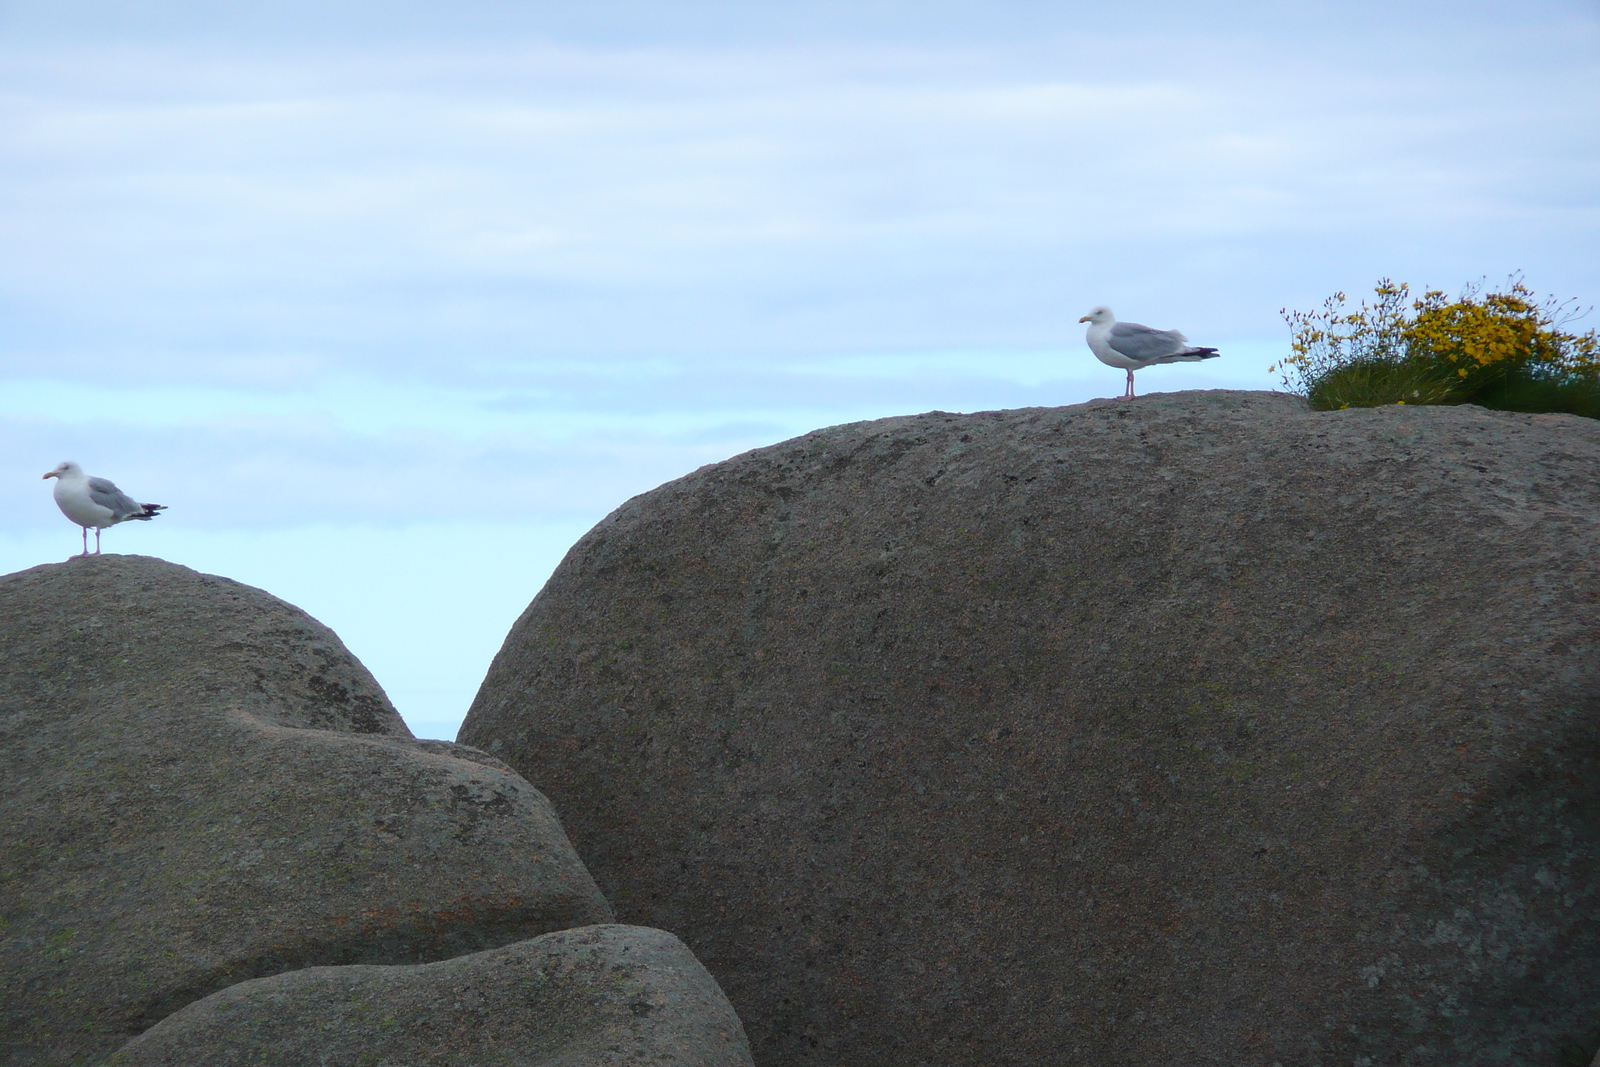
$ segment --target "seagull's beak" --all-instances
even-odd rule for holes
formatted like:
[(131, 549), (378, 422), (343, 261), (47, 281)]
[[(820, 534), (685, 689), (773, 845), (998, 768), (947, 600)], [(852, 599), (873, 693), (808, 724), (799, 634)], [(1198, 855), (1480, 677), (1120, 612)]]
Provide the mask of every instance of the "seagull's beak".
[(1079, 323), (1091, 321), (1091, 317), (1086, 315), (1081, 317), (1078, 321)]
[(57, 471), (46, 472), (43, 476), (42, 474), (42, 479), (48, 479), (54, 477), (58, 475)]

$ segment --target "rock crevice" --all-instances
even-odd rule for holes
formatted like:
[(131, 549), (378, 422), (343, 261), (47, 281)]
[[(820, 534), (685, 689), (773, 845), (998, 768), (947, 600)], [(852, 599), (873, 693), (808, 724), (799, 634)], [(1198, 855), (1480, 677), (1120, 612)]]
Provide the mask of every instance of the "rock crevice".
[[(337, 965), (427, 965), (614, 919), (546, 798), (501, 761), (472, 747), (414, 739), (369, 674), (324, 626), (261, 591), (144, 557), (100, 556), (0, 577), (0, 886), (0, 1064), (37, 1066), (99, 1063), (135, 1035), (164, 1033), (172, 1013), (243, 982)], [(180, 1062), (252, 1062), (264, 1049), (219, 1038), (219, 1044)], [(716, 1013), (704, 1019), (673, 1016), (666, 1027), (689, 1032), (730, 1023)], [(655, 938), (658, 932), (607, 927), (610, 939)], [(493, 1026), (470, 1037), (493, 1042)]]

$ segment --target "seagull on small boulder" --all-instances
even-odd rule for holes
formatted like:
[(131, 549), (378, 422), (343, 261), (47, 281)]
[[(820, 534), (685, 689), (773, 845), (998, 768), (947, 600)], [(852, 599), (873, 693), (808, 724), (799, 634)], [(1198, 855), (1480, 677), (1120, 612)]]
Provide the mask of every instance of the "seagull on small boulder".
[(1126, 391), (1121, 399), (1130, 400), (1134, 398), (1134, 371), (1155, 364), (1198, 361), (1217, 357), (1219, 353), (1216, 348), (1191, 346), (1183, 334), (1175, 330), (1159, 330), (1135, 323), (1118, 322), (1109, 306), (1099, 305), (1078, 321), (1090, 323), (1086, 335), (1086, 341), (1094, 355), (1105, 364), (1127, 370)]
[(57, 478), (52, 495), (62, 513), (83, 529), (83, 556), (88, 556), (87, 531), (94, 526), (96, 534), (96, 554), (100, 554), (100, 537), (102, 529), (127, 520), (149, 520), (167, 506), (158, 504), (138, 503), (124, 493), (110, 480), (87, 476), (77, 462), (64, 461), (53, 470), (42, 475), (44, 479)]

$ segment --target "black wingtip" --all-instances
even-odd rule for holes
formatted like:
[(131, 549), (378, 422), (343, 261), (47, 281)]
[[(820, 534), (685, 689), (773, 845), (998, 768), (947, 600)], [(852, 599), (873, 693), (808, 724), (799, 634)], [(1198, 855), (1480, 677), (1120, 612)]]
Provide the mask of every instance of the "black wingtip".
[(144, 503), (139, 506), (144, 510), (140, 513), (130, 517), (137, 520), (148, 520), (156, 517), (157, 513), (162, 510), (166, 510), (167, 505)]

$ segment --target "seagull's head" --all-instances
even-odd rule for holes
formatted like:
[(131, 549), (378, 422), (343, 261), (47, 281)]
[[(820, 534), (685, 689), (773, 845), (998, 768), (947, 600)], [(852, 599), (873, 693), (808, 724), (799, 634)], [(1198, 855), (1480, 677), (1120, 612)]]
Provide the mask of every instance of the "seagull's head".
[(1098, 325), (1114, 321), (1114, 316), (1111, 309), (1103, 304), (1093, 308), (1078, 320), (1080, 323), (1087, 322)]
[(57, 478), (82, 474), (80, 466), (72, 461), (62, 461), (57, 467), (43, 475), (42, 479)]

